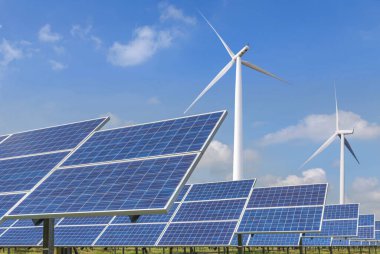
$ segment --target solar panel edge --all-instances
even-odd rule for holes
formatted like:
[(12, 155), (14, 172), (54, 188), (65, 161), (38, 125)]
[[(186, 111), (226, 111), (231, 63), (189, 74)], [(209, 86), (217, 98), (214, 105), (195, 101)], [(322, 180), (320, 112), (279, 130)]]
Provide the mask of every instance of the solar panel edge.
[[(81, 140), (82, 141), (66, 155), (60, 162), (56, 164), (54, 168), (51, 170), (31, 189), (10, 209), (9, 209), (5, 215), (0, 218), (0, 223), (3, 223), (6, 218), (7, 220), (6, 216), (8, 215), (21, 203), (39, 186), (64, 163), (76, 150), (80, 148), (80, 146), (84, 144), (95, 132), (101, 128), (109, 121), (110, 117), (101, 118), (96, 118), (99, 119), (103, 119), (103, 121), (98, 124), (97, 127), (92, 130), (85, 138)], [(83, 121), (83, 122), (92, 121), (90, 120), (85, 120), (87, 121)]]

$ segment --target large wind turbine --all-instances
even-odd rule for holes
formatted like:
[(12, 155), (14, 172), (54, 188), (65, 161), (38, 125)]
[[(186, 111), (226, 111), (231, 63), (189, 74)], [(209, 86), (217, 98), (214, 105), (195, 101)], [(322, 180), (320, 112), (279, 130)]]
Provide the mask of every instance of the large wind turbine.
[(231, 50), (216, 30), (206, 18), (201, 14), (204, 19), (215, 33), (227, 51), (231, 59), (227, 64), (214, 78), (202, 92), (198, 96), (191, 104), (186, 110), (185, 113), (214, 85), (236, 62), (236, 70), (235, 93), (235, 104), (234, 127), (234, 140), (233, 163), (233, 180), (239, 180), (242, 178), (243, 164), (243, 129), (242, 122), (243, 124), (242, 113), (242, 75), (241, 66), (242, 64), (252, 69), (274, 78), (279, 80), (284, 81), (273, 74), (247, 61), (241, 59), (244, 54), (250, 49), (248, 45), (245, 46), (236, 54)]
[(339, 120), (338, 105), (336, 93), (336, 89), (335, 91), (335, 95), (336, 115), (336, 129), (333, 135), (325, 141), (325, 143), (315, 151), (313, 155), (306, 160), (301, 167), (302, 167), (310, 161), (324, 150), (333, 142), (336, 137), (340, 137), (340, 204), (344, 204), (345, 202), (345, 184), (344, 155), (345, 147), (347, 148), (358, 163), (360, 165), (359, 161), (354, 152), (346, 137), (344, 136), (349, 135), (350, 135), (354, 133), (354, 129), (350, 130), (341, 130), (339, 127)]

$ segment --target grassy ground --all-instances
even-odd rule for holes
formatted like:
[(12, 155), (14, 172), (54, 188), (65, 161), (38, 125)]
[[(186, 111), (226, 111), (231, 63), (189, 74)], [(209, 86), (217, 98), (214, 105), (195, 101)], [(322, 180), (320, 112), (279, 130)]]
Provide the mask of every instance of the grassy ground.
[[(122, 254), (122, 248), (77, 248), (78, 254)], [(265, 248), (263, 251), (263, 248), (246, 248), (245, 254), (260, 254), (281, 253), (286, 254), (288, 253), (286, 248)], [(380, 248), (379, 250), (374, 247), (353, 248), (351, 246), (350, 254), (377, 254), (378, 251), (380, 253)], [(36, 248), (11, 248), (9, 253), (13, 254), (20, 253), (18, 254), (26, 253), (31, 254), (38, 253), (42, 253), (42, 249)], [(197, 254), (205, 253), (212, 254), (226, 254), (226, 252), (223, 252), (223, 248), (219, 248), (219, 252), (217, 248), (196, 248), (195, 250)], [(321, 248), (319, 251), (318, 248), (308, 248), (303, 250), (303, 254), (330, 254), (329, 248)], [(169, 250), (167, 247), (163, 252), (163, 248), (147, 248), (147, 254), (169, 254)], [(186, 253), (183, 248), (173, 248), (173, 254), (190, 254), (190, 249), (186, 247)], [(349, 253), (347, 248), (333, 248), (333, 254), (347, 254)], [(125, 254), (136, 254), (135, 248), (125, 248), (124, 251)], [(295, 249), (289, 248), (289, 254), (300, 254), (300, 249)], [(229, 248), (229, 254), (237, 254), (237, 248)], [(8, 253), (8, 249), (0, 249), (0, 253)], [(137, 254), (143, 254), (140, 248)], [(74, 250), (71, 254), (75, 254)]]

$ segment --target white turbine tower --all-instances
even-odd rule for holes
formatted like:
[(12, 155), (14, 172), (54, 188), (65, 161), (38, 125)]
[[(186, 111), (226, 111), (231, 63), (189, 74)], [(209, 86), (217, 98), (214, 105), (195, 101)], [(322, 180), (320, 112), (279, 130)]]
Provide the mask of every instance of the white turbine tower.
[(360, 165), (359, 161), (354, 152), (346, 137), (344, 136), (349, 135), (350, 135), (354, 133), (354, 129), (350, 130), (341, 130), (339, 127), (339, 120), (338, 105), (336, 93), (336, 89), (335, 91), (336, 116), (336, 129), (333, 135), (325, 141), (325, 143), (315, 151), (313, 155), (306, 160), (301, 167), (305, 165), (324, 150), (333, 142), (336, 137), (340, 137), (340, 204), (344, 204), (345, 202), (345, 182), (344, 155), (345, 147), (347, 148), (358, 163)]
[(247, 61), (241, 59), (244, 54), (250, 49), (248, 45), (245, 46), (236, 54), (231, 50), (216, 30), (206, 18), (201, 14), (202, 16), (215, 33), (227, 51), (231, 59), (228, 63), (214, 78), (208, 85), (198, 96), (186, 110), (185, 113), (214, 85), (236, 62), (236, 70), (235, 93), (235, 104), (234, 127), (234, 140), (233, 163), (233, 180), (239, 180), (242, 178), (243, 166), (243, 134), (242, 93), (242, 75), (241, 66), (242, 64), (252, 69), (274, 78), (286, 82), (273, 74)]

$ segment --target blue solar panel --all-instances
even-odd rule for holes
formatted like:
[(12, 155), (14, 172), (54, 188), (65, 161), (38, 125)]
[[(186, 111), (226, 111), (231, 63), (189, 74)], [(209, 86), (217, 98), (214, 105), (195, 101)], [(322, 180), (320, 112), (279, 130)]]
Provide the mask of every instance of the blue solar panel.
[(0, 192), (9, 192), (30, 190), (34, 186), (49, 172), (69, 153), (63, 152), (61, 153), (56, 153), (13, 159), (0, 160), (0, 173), (1, 179)]
[(301, 234), (298, 233), (294, 234), (258, 234), (252, 235), (249, 241), (248, 246), (259, 246), (257, 247), (269, 246), (267, 247), (274, 246), (295, 247), (299, 246), (299, 245)]
[(113, 211), (114, 215), (118, 210), (124, 213), (131, 210), (134, 215), (138, 209), (159, 209), (163, 210), (191, 167), (197, 155), (186, 155), (170, 157), (119, 163), (83, 167), (57, 170), (21, 203), (16, 209), (11, 212), (11, 215), (23, 215), (27, 217), (34, 214), (38, 214), (53, 213), (57, 216), (67, 213)]
[(0, 224), (0, 227), (9, 227), (10, 226), (18, 220), (6, 220)]
[(359, 226), (374, 226), (375, 222), (375, 216), (372, 214), (368, 215), (360, 215), (359, 218)]
[(97, 216), (95, 217), (74, 217), (64, 218), (59, 224), (59, 226), (66, 225), (101, 225), (108, 224), (111, 220), (114, 217), (112, 216)]
[(359, 213), (359, 204), (340, 204), (338, 205), (326, 205), (325, 208), (324, 216), (324, 220), (345, 219), (358, 219)]
[(171, 223), (165, 232), (158, 245), (159, 246), (225, 246), (229, 245), (233, 235), (237, 222), (198, 222), (196, 223)]
[(31, 219), (24, 219), (22, 220), (18, 220), (14, 225), (13, 223), (12, 227), (32, 227), (36, 226)]
[(317, 206), (313, 207), (293, 207), (287, 208), (265, 209), (260, 209), (246, 210), (237, 232), (241, 233), (270, 232), (296, 232), (319, 231), (321, 224), (323, 210), (323, 206)]
[(322, 237), (329, 236), (350, 237), (357, 236), (358, 231), (357, 220), (327, 220), (322, 222), (322, 228), (321, 232), (317, 233), (307, 233), (306, 236)]
[(176, 215), (173, 221), (177, 222), (186, 221), (199, 221), (222, 220), (235, 220), (239, 219), (243, 210), (244, 206), (246, 202), (246, 199), (239, 199), (235, 200), (228, 200), (197, 202), (183, 203)]
[(236, 181), (224, 182), (213, 183), (201, 184), (194, 184), (191, 190), (187, 196), (185, 201), (190, 201), (211, 200), (220, 199), (243, 198), (247, 198), (251, 190), (255, 180), (245, 180), (241, 181), (234, 182)]
[(375, 231), (375, 238), (376, 240), (380, 240), (380, 231)]
[(64, 166), (127, 159), (188, 152), (195, 151), (199, 151), (204, 147), (205, 143), (214, 129), (225, 115), (225, 111), (221, 112), (200, 115), (134, 126), (102, 131), (96, 133), (77, 151), (64, 163)]
[(291, 206), (323, 205), (324, 205), (327, 189), (327, 184), (316, 184), (312, 185), (305, 185), (293, 186), (277, 187), (259, 188), (255, 188), (249, 201), (248, 208), (280, 207)]
[(91, 246), (92, 244), (103, 230), (105, 226), (72, 226), (70, 227), (57, 227), (55, 230), (55, 246)]
[(10, 137), (0, 144), (0, 158), (4, 158), (32, 154), (42, 153), (54, 151), (71, 149), (75, 147), (92, 132), (102, 126), (107, 121), (106, 117), (98, 119), (75, 123), (25, 132), (13, 134)]
[(158, 239), (164, 228), (165, 228), (166, 224), (140, 224), (136, 224), (122, 225), (110, 225), (95, 244), (95, 246), (153, 246)]
[(302, 240), (302, 246), (319, 246), (323, 247), (324, 246), (331, 246), (332, 237), (325, 238), (319, 237), (303, 237)]
[(0, 136), (0, 143), (6, 139), (9, 135), (3, 135), (5, 136)]
[(375, 221), (375, 230), (380, 230), (380, 221)]
[(334, 246), (349, 246), (350, 242), (350, 240), (348, 239), (337, 239), (333, 238), (332, 243), (331, 245)]
[(0, 246), (16, 246), (14, 247), (23, 246), (29, 246), (27, 247), (37, 246), (38, 244), (42, 239), (42, 227), (28, 227), (24, 228), (11, 228), (6, 231), (0, 238)]
[(0, 220), (8, 211), (8, 210), (12, 208), (24, 195), (25, 194), (14, 194), (10, 195), (0, 195)]
[(182, 201), (182, 200), (188, 191), (190, 187), (190, 185), (185, 185), (180, 192), (177, 198), (176, 202), (178, 202)]
[(354, 237), (356, 238), (361, 239), (374, 239), (375, 235), (374, 227), (366, 226), (362, 226), (358, 227), (358, 237)]
[[(250, 237), (250, 235), (246, 234), (242, 234), (242, 243), (244, 246), (248, 245), (248, 241)], [(236, 246), (240, 245), (238, 243), (238, 239), (237, 235), (234, 235), (230, 244), (230, 246)]]
[(362, 246), (362, 241), (354, 240), (350, 240), (350, 246)]

